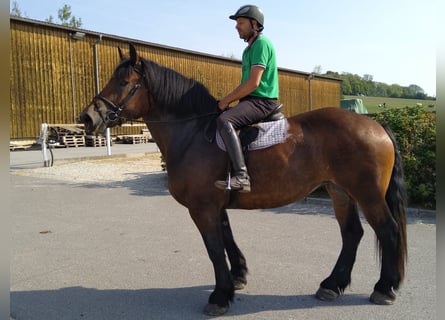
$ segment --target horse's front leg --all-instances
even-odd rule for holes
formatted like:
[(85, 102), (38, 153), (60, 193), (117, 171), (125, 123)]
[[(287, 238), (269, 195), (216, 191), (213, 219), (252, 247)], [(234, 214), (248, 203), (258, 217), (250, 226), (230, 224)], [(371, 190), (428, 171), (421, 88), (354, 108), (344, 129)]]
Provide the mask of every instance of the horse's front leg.
[(226, 209), (221, 209), (221, 222), (222, 226), (224, 243), (227, 254), (230, 262), (231, 268), (231, 273), (233, 278), (235, 290), (239, 290), (243, 289), (247, 283), (246, 277), (248, 270), (245, 257), (237, 245), (234, 239)]
[(204, 310), (205, 314), (213, 316), (221, 315), (227, 312), (229, 308), (229, 302), (233, 300), (234, 294), (234, 286), (233, 279), (228, 267), (225, 254), (225, 249), (221, 224), (220, 211), (216, 210), (202, 209), (189, 209), (190, 214), (200, 232), (206, 247), (209, 256), (212, 262), (214, 268), (216, 284), (214, 290), (210, 296), (207, 305)]

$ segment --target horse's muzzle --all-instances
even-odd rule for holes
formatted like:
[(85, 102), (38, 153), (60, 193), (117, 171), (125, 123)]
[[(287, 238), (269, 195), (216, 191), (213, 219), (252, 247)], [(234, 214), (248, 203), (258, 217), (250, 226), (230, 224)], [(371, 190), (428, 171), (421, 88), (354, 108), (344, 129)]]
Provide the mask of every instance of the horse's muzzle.
[(93, 117), (87, 112), (89, 111), (84, 111), (80, 114), (79, 118), (79, 122), (84, 124), (86, 134), (91, 135), (89, 134), (94, 134), (97, 128), (97, 123), (96, 125), (94, 119), (94, 115)]

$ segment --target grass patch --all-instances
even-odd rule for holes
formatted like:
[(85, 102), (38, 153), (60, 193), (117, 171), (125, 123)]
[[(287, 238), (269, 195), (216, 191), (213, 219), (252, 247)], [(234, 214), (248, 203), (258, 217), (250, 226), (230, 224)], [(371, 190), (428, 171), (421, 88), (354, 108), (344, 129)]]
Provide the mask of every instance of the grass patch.
[[(436, 100), (424, 100), (395, 98), (381, 97), (355, 96), (344, 96), (344, 99), (362, 99), (363, 103), (368, 111), (368, 112), (372, 114), (381, 112), (387, 109), (409, 107), (413, 107), (420, 103), (425, 111), (436, 111)], [(383, 107), (384, 102), (387, 107)]]

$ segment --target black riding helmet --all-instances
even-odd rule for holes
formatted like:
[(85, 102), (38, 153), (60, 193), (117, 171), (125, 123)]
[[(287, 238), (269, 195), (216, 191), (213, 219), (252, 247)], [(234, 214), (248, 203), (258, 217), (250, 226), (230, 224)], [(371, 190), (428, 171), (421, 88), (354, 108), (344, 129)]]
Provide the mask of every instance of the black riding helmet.
[(259, 25), (259, 31), (261, 32), (264, 28), (264, 15), (260, 8), (254, 5), (245, 5), (241, 7), (240, 7), (234, 15), (229, 16), (230, 19), (235, 20), (240, 17), (242, 17), (252, 19), (257, 21)]

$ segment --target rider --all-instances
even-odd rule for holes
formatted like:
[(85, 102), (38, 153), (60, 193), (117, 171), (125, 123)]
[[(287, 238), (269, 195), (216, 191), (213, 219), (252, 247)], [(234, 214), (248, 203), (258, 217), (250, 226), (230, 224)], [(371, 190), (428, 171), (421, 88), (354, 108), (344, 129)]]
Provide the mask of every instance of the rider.
[[(234, 169), (230, 182), (230, 189), (242, 192), (251, 192), (250, 181), (237, 131), (243, 127), (260, 121), (266, 117), (276, 108), (279, 90), (278, 85), (278, 74), (275, 50), (270, 40), (261, 33), (264, 28), (264, 15), (259, 7), (252, 5), (244, 5), (236, 13), (228, 18), (236, 21), (236, 28), (240, 37), (248, 44), (243, 53), (242, 60), (242, 75), (241, 84), (219, 101), (218, 107), (223, 111), (217, 120), (217, 128), (223, 140)], [(226, 189), (226, 180), (217, 180), (214, 185), (220, 189)], [(229, 104), (238, 100), (239, 104), (229, 109)]]

